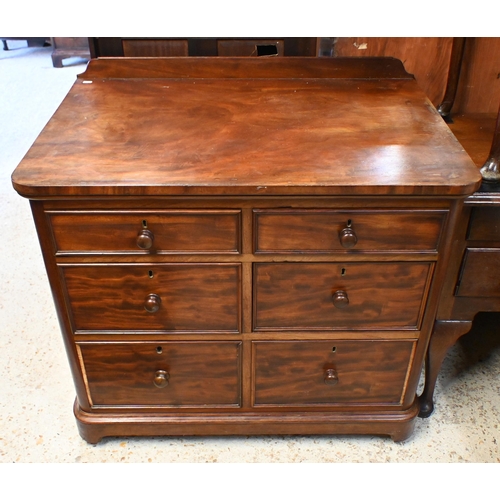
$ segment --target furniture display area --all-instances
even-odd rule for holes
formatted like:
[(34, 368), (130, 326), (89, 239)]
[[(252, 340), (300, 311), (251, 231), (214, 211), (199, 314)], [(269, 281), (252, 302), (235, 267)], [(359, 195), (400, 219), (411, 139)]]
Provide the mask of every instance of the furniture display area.
[(106, 58), (92, 60), (12, 176), (14, 188), (30, 201), (77, 393), (74, 410), (81, 436), (93, 444), (106, 436), (300, 434), (383, 434), (402, 441), (411, 435), (420, 407), (416, 392), (452, 250), (459, 233), (464, 200), (476, 191), (481, 180), (478, 170), (413, 79), (395, 58), (178, 58)]
[(500, 109), (496, 120), (487, 119), (483, 116), (470, 117), (466, 116), (459, 116), (451, 120), (450, 127), (474, 160), (484, 179), (480, 189), (466, 200), (459, 219), (459, 230), (453, 243), (451, 259), (435, 326), (427, 354), (425, 384), (421, 399), (420, 417), (429, 417), (434, 411), (434, 390), (441, 365), (449, 349), (461, 337), (471, 330), (475, 316), (480, 312), (500, 312), (500, 119)]

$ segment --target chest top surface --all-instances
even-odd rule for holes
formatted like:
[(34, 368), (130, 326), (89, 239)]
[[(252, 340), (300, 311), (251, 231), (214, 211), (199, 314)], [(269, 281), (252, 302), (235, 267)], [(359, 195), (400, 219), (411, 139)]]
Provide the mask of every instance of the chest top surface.
[(13, 185), (21, 195), (32, 198), (65, 196), (272, 195), (383, 195), (462, 196), (475, 192), (480, 182), (478, 170), (413, 79), (396, 59), (298, 58), (203, 58), (99, 59), (91, 61), (13, 174)]

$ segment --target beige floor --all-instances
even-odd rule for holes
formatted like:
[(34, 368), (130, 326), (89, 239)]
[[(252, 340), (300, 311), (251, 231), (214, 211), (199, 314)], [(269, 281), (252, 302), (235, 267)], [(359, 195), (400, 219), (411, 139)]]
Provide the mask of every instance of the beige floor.
[(225, 462), (347, 463), (352, 462), (463, 462), (496, 463), (500, 461), (500, 347), (494, 335), (498, 318), (490, 318), (489, 325), (480, 325), (466, 343), (454, 347), (448, 355), (437, 385), (435, 413), (431, 418), (417, 421), (414, 436), (404, 443), (395, 443), (385, 437), (340, 437), (330, 436), (203, 438), (106, 439), (93, 447), (79, 437), (72, 413), (74, 393), (28, 202), (16, 194), (10, 183), (10, 175), (71, 86), (76, 74), (84, 70), (84, 64), (73, 64), (58, 70), (52, 67), (49, 48), (24, 48), (0, 53), (0, 210), (2, 232), (0, 247), (0, 463), (77, 462)]

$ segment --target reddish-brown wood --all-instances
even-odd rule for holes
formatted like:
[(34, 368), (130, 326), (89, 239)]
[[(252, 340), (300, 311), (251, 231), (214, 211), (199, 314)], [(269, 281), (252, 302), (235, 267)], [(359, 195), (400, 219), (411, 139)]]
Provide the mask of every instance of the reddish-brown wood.
[(335, 55), (341, 57), (394, 57), (403, 61), (406, 70), (415, 76), (418, 83), (435, 106), (441, 102), (445, 91), (450, 62), (453, 38), (447, 37), (340, 37), (335, 40), (334, 51)]
[(457, 287), (456, 295), (462, 297), (496, 297), (500, 298), (500, 248), (468, 248), (465, 253), (461, 273)]
[(156, 407), (211, 407), (230, 406), (239, 407), (241, 386), (240, 381), (241, 342), (229, 342), (84, 342), (78, 343), (78, 350), (81, 354), (82, 366), (88, 385), (89, 397), (93, 407), (111, 407), (116, 406), (134, 408), (139, 406)]
[[(12, 182), (20, 194), (30, 199), (77, 391), (75, 414), (82, 437), (93, 443), (105, 436), (353, 433), (390, 435), (397, 441), (410, 436), (418, 412), (417, 387), (464, 199), (478, 187), (481, 175), (400, 62), (390, 59), (237, 58), (93, 60), (14, 173)], [(313, 377), (318, 384), (308, 396), (305, 391)]]
[(482, 241), (500, 242), (500, 211), (495, 207), (476, 207), (471, 210), (469, 231), (467, 237), (467, 239), (471, 241), (475, 240), (479, 241), (484, 240)]
[(57, 253), (141, 253), (141, 250), (148, 250), (147, 254), (176, 253), (240, 253), (240, 211), (199, 211), (195, 210), (187, 211), (149, 211), (145, 210), (140, 212), (86, 211), (49, 212)]
[(122, 41), (123, 47), (123, 52), (125, 57), (165, 57), (188, 56), (188, 41), (184, 39), (158, 40), (137, 39), (127, 39)]
[(254, 211), (255, 227), (255, 249), (256, 253), (285, 252), (338, 252), (346, 249), (358, 251), (436, 251), (446, 212), (442, 211), (385, 211), (351, 211), (347, 212), (328, 210), (301, 210), (281, 209)]
[(464, 62), (461, 73), (455, 106), (452, 112), (462, 114), (488, 114), (497, 112), (500, 100), (500, 80), (499, 76), (500, 70), (500, 37), (471, 37), (466, 39)]
[[(500, 312), (499, 284), (500, 279), (498, 275), (500, 248), (500, 195), (497, 183), (484, 183), (480, 190), (468, 198), (460, 213), (458, 226), (454, 241), (453, 251), (448, 264), (448, 270), (437, 318), (427, 355), (425, 385), (421, 398), (421, 407), (420, 416), (427, 417), (431, 415), (434, 409), (433, 393), (441, 364), (449, 348), (463, 335), (471, 329), (472, 321), (478, 312)], [(488, 154), (495, 150), (494, 126), (497, 120), (497, 131), (500, 130), (498, 123), (500, 115), (455, 115), (450, 127), (478, 167), (482, 167)]]
[[(176, 264), (132, 266), (131, 265), (71, 265), (62, 267), (61, 271), (72, 311), (72, 319), (75, 330), (127, 330), (138, 331), (147, 330), (203, 332), (207, 331), (240, 332), (240, 266), (236, 264)], [(154, 313), (149, 312), (146, 306), (154, 301), (148, 297), (151, 293), (156, 295), (162, 300)]]
[[(222, 58), (215, 61), (173, 58), (155, 60), (153, 65), (147, 60), (92, 61), (28, 153), (12, 179), (17, 190), (25, 196), (122, 195), (304, 195), (462, 195), (476, 189), (479, 179), (472, 176), (469, 156), (455, 146), (455, 139), (438, 114), (397, 61), (368, 59), (360, 61), (311, 58), (276, 59)], [(46, 177), (48, 167), (53, 182), (40, 184), (39, 179)], [(108, 67), (113, 77), (101, 78)], [(380, 92), (380, 79), (385, 76), (384, 91)]]
[[(420, 263), (341, 263), (257, 263), (254, 268), (254, 290), (255, 330), (278, 329), (321, 329), (325, 330), (338, 329), (398, 329), (409, 328), (418, 329), (425, 304), (428, 281), (432, 275), (433, 267), (428, 262)], [(336, 291), (342, 291), (348, 298), (348, 305), (343, 299), (341, 305), (336, 307), (335, 298)]]
[[(318, 406), (333, 405), (357, 405), (362, 403), (393, 404), (397, 405), (401, 403), (414, 342), (366, 341), (320, 341), (312, 342), (302, 341), (300, 342), (254, 342), (255, 398), (255, 405), (301, 406), (306, 405)], [(324, 378), (333, 378), (338, 382), (330, 385)]]

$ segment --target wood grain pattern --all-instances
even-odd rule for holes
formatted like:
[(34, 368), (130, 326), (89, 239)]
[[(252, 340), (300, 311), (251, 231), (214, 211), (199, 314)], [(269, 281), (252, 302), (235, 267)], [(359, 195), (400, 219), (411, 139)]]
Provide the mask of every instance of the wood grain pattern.
[[(122, 406), (137, 407), (141, 406), (172, 407), (240, 406), (241, 382), (240, 383), (241, 342), (130, 342), (126, 343), (110, 342), (87, 343), (78, 344), (93, 406)], [(154, 385), (154, 375), (157, 370), (163, 370), (169, 373), (169, 384), (165, 387), (159, 388)]]
[[(235, 333), (240, 331), (241, 305), (240, 280), (240, 264), (186, 264), (152, 265), (109, 265), (78, 265), (60, 266), (71, 307), (74, 326), (75, 330), (109, 330), (140, 331), (149, 330), (172, 331), (196, 331), (203, 332), (218, 331)], [(148, 294), (157, 294), (161, 299), (161, 306), (156, 313), (150, 313), (145, 310), (145, 302)]]
[(456, 295), (462, 297), (495, 297), (500, 298), (500, 248), (468, 248), (465, 254), (457, 291)]
[[(12, 177), (18, 193), (32, 198), (35, 219), (77, 390), (75, 412), (82, 436), (92, 443), (107, 435), (318, 433), (383, 433), (402, 440), (410, 434), (418, 410), (416, 392), (426, 348), (438, 306), (440, 289), (451, 254), (463, 197), (475, 191), (481, 179), (476, 167), (400, 62), (393, 59), (279, 58), (143, 58), (92, 61)], [(343, 250), (324, 244), (317, 234), (340, 222), (336, 214), (350, 215), (351, 229), (342, 231)], [(141, 250), (131, 250), (138, 228)], [(254, 254), (256, 248), (286, 253)], [(253, 211), (264, 218), (254, 227)], [(280, 213), (273, 223), (270, 213)]]
[(336, 56), (343, 57), (378, 57), (385, 56), (394, 57), (402, 61), (406, 70), (415, 76), (417, 82), (435, 106), (439, 104), (444, 95), (447, 81), (453, 38), (449, 37), (340, 37), (335, 40), (334, 51)]
[(463, 114), (482, 114), (497, 113), (499, 108), (500, 100), (500, 37), (475, 37), (466, 39), (464, 60), (455, 104), (453, 112)]
[(340, 240), (340, 232), (349, 226), (357, 237), (357, 241), (350, 251), (436, 251), (446, 212), (440, 211), (359, 211), (304, 210), (283, 209), (279, 210), (254, 210), (255, 230), (255, 252), (309, 252), (316, 253), (346, 251)]
[(452, 131), (478, 168), (481, 168), (487, 159), (491, 148), (495, 130), (495, 125), (498, 114), (458, 114), (454, 113), (452, 117), (454, 122), (448, 125)]
[(188, 56), (188, 39), (173, 40), (158, 40), (136, 39), (124, 39), (122, 42), (124, 57), (171, 57)]
[[(356, 76), (359, 72), (340, 67), (343, 77), (338, 77), (334, 60), (308, 58), (285, 65), (247, 65), (255, 58), (242, 58), (233, 63), (230, 57), (226, 64), (213, 65), (218, 71), (217, 77), (194, 79), (95, 79), (80, 78), (13, 175), (14, 186), (24, 196), (83, 195), (217, 195), (328, 194), (455, 195), (472, 193), (479, 184), (480, 177), (474, 165), (414, 82), (406, 77), (378, 79)], [(225, 77), (232, 72), (232, 66), (272, 74), (287, 69), (280, 79)], [(173, 58), (162, 63), (171, 70), (187, 71), (186, 62), (193, 58)], [(319, 77), (313, 79), (303, 76), (317, 72)], [(288, 72), (297, 74), (294, 78), (285, 78)]]
[[(325, 330), (342, 329), (365, 329), (418, 328), (425, 301), (427, 288), (433, 266), (427, 262), (399, 263), (350, 263), (259, 263), (254, 265), (254, 330), (277, 329), (321, 329)], [(350, 303), (342, 309), (336, 308), (332, 302), (332, 294), (339, 290), (346, 292)]]
[(480, 240), (494, 242), (500, 242), (500, 211), (495, 207), (476, 207), (471, 210), (469, 231), (467, 237), (468, 240)]
[[(406, 374), (409, 368), (414, 342), (358, 341), (354, 342), (344, 341), (326, 341), (303, 342), (253, 342), (255, 381), (255, 405), (321, 405), (373, 403), (382, 404), (400, 404), (405, 386)], [(325, 384), (325, 371), (332, 367), (338, 374), (338, 383), (332, 386)]]
[[(128, 211), (73, 211), (49, 212), (57, 252), (106, 253), (120, 253), (118, 252), (155, 254), (168, 253), (239, 253), (241, 244), (240, 211), (236, 210), (228, 211), (169, 210), (157, 211)], [(144, 252), (137, 245), (137, 236), (144, 228), (152, 232), (154, 239), (151, 248)]]

